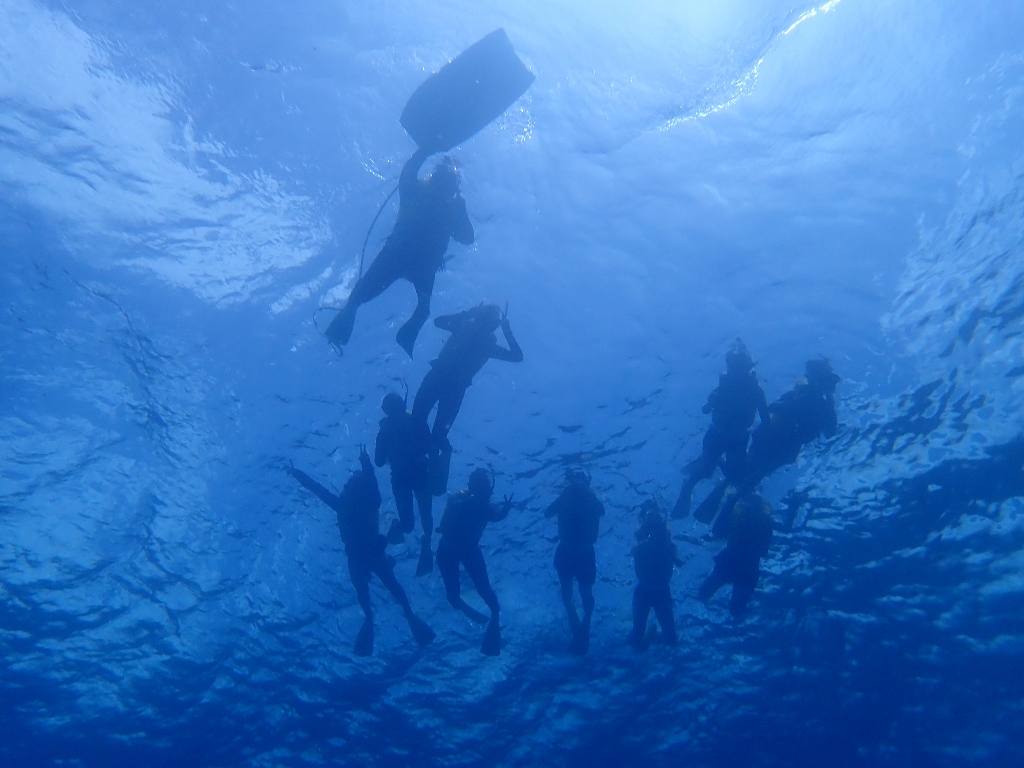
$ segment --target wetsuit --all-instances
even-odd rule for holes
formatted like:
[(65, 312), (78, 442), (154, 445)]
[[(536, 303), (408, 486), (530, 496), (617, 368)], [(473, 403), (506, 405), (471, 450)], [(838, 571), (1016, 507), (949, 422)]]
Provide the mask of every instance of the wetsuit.
[(646, 626), (649, 614), (652, 608), (668, 644), (676, 644), (676, 635), (670, 581), (676, 556), (676, 549), (665, 526), (661, 525), (640, 533), (640, 540), (633, 550), (635, 570), (638, 582), (634, 592), (632, 605), (633, 625), (630, 641), (637, 649), (645, 647)]
[(756, 588), (760, 574), (760, 561), (768, 552), (772, 536), (773, 525), (769, 506), (760, 497), (752, 496), (740, 500), (732, 511), (731, 526), (726, 547), (715, 558), (715, 568), (699, 588), (698, 598), (706, 603), (724, 584), (733, 584), (729, 607), (730, 612), (737, 617), (743, 614), (750, 598)]
[(474, 377), (490, 358), (521, 363), (523, 354), (512, 333), (507, 318), (499, 321), (509, 349), (501, 347), (497, 342), (493, 329), (487, 322), (483, 312), (488, 307), (479, 307), (461, 313), (437, 317), (434, 322), (436, 326), (451, 333), (421, 384), (415, 396), (412, 412), (415, 417), (425, 420), (436, 403), (437, 409), (432, 430), (435, 445), (442, 450), (450, 450), (447, 436), (460, 409), (466, 392)]
[(379, 531), (379, 510), (381, 498), (375, 474), (369, 457), (365, 452), (360, 455), (361, 468), (351, 476), (340, 495), (335, 495), (304, 472), (292, 467), (288, 470), (299, 482), (335, 511), (345, 550), (350, 577), (365, 619), (356, 647), (357, 654), (364, 655), (372, 652), (373, 635), (372, 622), (373, 614), (369, 591), (369, 579), (375, 573), (401, 607), (419, 645), (426, 645), (434, 639), (434, 634), (413, 613), (406, 594), (394, 576), (392, 561), (385, 555), (386, 539)]
[(436, 555), (437, 565), (444, 583), (447, 598), (451, 605), (465, 612), (467, 607), (461, 597), (459, 569), (460, 562), (472, 581), (477, 592), (491, 611), (493, 617), (497, 616), (499, 609), (497, 597), (490, 584), (485, 563), (479, 544), (483, 531), (488, 523), (503, 520), (509, 512), (509, 504), (501, 507), (491, 503), (488, 497), (464, 490), (450, 497), (438, 530), (442, 535), (438, 545)]
[[(579, 654), (586, 653), (589, 640), (589, 632), (594, 606), (593, 586), (596, 580), (596, 562), (594, 545), (598, 537), (600, 519), (604, 512), (604, 506), (586, 483), (571, 481), (545, 512), (546, 517), (557, 515), (559, 542), (555, 552), (554, 565), (559, 577), (562, 600), (565, 607), (573, 640), (570, 650)], [(582, 621), (577, 615), (573, 599), (573, 581), (578, 581), (583, 610)]]
[(426, 538), (430, 538), (433, 527), (428, 471), (428, 456), (431, 445), (431, 436), (425, 420), (419, 419), (406, 412), (381, 418), (375, 444), (374, 460), (378, 468), (390, 463), (392, 488), (402, 528), (407, 533), (414, 529), (413, 497), (419, 506), (422, 525)]
[(744, 489), (751, 490), (763, 479), (781, 467), (795, 462), (803, 445), (813, 442), (820, 436), (832, 437), (837, 431), (837, 417), (834, 395), (831, 390), (815, 387), (802, 380), (792, 389), (784, 394), (769, 407), (770, 419), (762, 422), (754, 432), (751, 441), (748, 466), (743, 485)]
[(405, 279), (412, 283), (417, 293), (417, 303), (413, 314), (398, 332), (397, 341), (411, 355), (416, 336), (429, 315), (431, 298), (436, 272), (442, 267), (449, 240), (453, 239), (467, 245), (474, 242), (475, 234), (456, 181), (450, 190), (443, 190), (434, 180), (420, 181), (417, 174), (430, 153), (420, 148), (403, 167), (399, 183), (400, 204), (398, 218), (393, 230), (375, 259), (353, 288), (345, 306), (328, 327), (326, 334), (333, 342), (343, 345), (348, 343), (358, 307), (378, 296), (398, 279)]
[(757, 379), (756, 373), (752, 369), (746, 372), (728, 371), (721, 374), (718, 387), (711, 392), (703, 409), (704, 414), (711, 413), (712, 423), (704, 438), (701, 455), (690, 465), (688, 478), (684, 484), (673, 512), (673, 517), (685, 517), (689, 510), (692, 493), (698, 482), (711, 476), (724, 454), (723, 474), (728, 481), (738, 482), (744, 474), (747, 446), (755, 414), (760, 414), (761, 424), (769, 419), (769, 411), (765, 395)]

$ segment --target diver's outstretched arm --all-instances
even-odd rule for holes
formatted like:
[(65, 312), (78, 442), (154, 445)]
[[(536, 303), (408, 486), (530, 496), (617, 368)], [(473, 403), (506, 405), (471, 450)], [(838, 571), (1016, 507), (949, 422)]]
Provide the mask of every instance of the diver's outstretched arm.
[(403, 167), (399, 182), (399, 187), (400, 195), (407, 198), (409, 192), (413, 189), (418, 182), (418, 173), (427, 158), (432, 154), (430, 150), (423, 148), (418, 148)]
[(293, 467), (288, 468), (289, 473), (305, 487), (320, 499), (325, 504), (336, 511), (339, 509), (341, 501), (339, 497), (331, 493), (327, 488), (311, 478), (309, 475)]
[(513, 496), (511, 495), (505, 498), (501, 506), (491, 505), (491, 515), (489, 519), (492, 522), (499, 522), (503, 520), (508, 516), (513, 504)]
[(492, 358), (517, 363), (524, 359), (523, 353), (511, 330), (510, 324), (506, 317), (501, 320), (501, 326), (503, 334), (510, 349), (506, 349), (495, 343), (490, 356)]

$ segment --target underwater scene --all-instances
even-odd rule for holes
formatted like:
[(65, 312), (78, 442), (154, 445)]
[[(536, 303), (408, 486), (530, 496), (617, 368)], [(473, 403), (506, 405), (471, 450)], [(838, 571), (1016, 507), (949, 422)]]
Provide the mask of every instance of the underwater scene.
[(5, 768), (411, 766), (1020, 767), (1024, 721), (1024, 4), (938, 0), (589, 0), (349, 0), (141, 3), (122, 0), (0, 0), (0, 765)]

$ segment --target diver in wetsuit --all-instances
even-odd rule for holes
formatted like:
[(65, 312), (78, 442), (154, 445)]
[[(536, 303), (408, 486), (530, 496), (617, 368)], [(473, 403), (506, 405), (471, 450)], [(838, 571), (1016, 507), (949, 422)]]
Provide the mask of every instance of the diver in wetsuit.
[[(512, 506), (511, 496), (505, 498), (500, 507), (490, 502), (494, 487), (486, 470), (478, 468), (471, 473), (467, 488), (449, 497), (447, 506), (438, 530), (441, 534), (436, 554), (438, 569), (442, 577), (448, 602), (476, 623), (488, 622), (480, 651), (486, 655), (498, 655), (500, 651), (499, 606), (497, 597), (490, 584), (479, 542), (486, 525), (506, 518)], [(478, 593), (490, 610), (490, 618), (470, 607), (461, 597), (459, 566), (461, 562)]]
[(767, 401), (754, 370), (755, 364), (743, 342), (738, 339), (726, 357), (727, 370), (720, 375), (719, 384), (710, 394), (701, 412), (712, 415), (712, 423), (704, 438), (701, 455), (687, 466), (688, 474), (672, 512), (674, 519), (689, 515), (693, 490), (700, 481), (709, 477), (720, 464), (725, 478), (734, 483), (742, 480), (750, 431), (756, 413), (760, 415), (761, 423), (768, 422), (769, 416)]
[(421, 576), (431, 572), (433, 565), (431, 542), (433, 529), (432, 500), (429, 484), (429, 454), (431, 450), (431, 436), (425, 420), (415, 417), (407, 411), (402, 397), (395, 393), (390, 393), (384, 397), (381, 407), (386, 415), (379, 423), (379, 430), (376, 438), (374, 458), (378, 468), (390, 463), (392, 488), (399, 517), (392, 525), (387, 537), (390, 543), (399, 543), (404, 534), (413, 531), (415, 522), (413, 505), (414, 497), (419, 509), (423, 532), (420, 555), (416, 575)]
[(703, 522), (710, 522), (721, 504), (722, 510), (713, 526), (712, 535), (717, 538), (726, 538), (730, 527), (729, 516), (739, 496), (754, 492), (764, 479), (783, 466), (795, 463), (803, 446), (812, 442), (821, 436), (832, 437), (837, 429), (837, 418), (834, 394), (839, 378), (826, 358), (817, 358), (806, 362), (805, 378), (769, 405), (769, 420), (761, 422), (752, 434), (743, 478), (738, 482), (733, 481), (739, 491), (723, 502), (728, 480), (720, 484), (701, 505), (695, 514)]
[(361, 656), (372, 655), (374, 630), (372, 608), (369, 592), (369, 579), (375, 573), (401, 607), (416, 641), (422, 647), (432, 642), (436, 635), (423, 621), (414, 615), (406, 594), (395, 578), (392, 562), (385, 553), (386, 544), (385, 537), (378, 532), (378, 521), (381, 498), (374, 470), (369, 456), (363, 447), (360, 454), (360, 469), (352, 474), (340, 494), (336, 496), (305, 473), (293, 467), (288, 468), (289, 473), (328, 506), (335, 510), (345, 549), (351, 579), (365, 618), (354, 647), (354, 654)]
[[(598, 537), (600, 519), (604, 512), (604, 506), (590, 486), (590, 479), (584, 471), (577, 469), (567, 473), (565, 486), (560, 494), (545, 510), (545, 517), (557, 516), (559, 541), (554, 558), (554, 565), (559, 577), (562, 598), (566, 611), (572, 636), (570, 650), (579, 655), (586, 654), (594, 605), (593, 587), (596, 580), (596, 562), (594, 545)], [(574, 580), (578, 583), (583, 611), (582, 622), (577, 615), (573, 595)]]
[(412, 315), (399, 331), (396, 338), (399, 345), (411, 356), (417, 335), (429, 315), (431, 297), (436, 272), (442, 267), (450, 238), (467, 245), (474, 243), (474, 231), (466, 211), (465, 201), (459, 192), (460, 182), (458, 172), (450, 157), (446, 157), (426, 181), (419, 181), (418, 172), (432, 150), (420, 147), (403, 167), (399, 184), (400, 205), (397, 222), (380, 252), (353, 288), (345, 306), (332, 321), (325, 334), (336, 345), (347, 345), (352, 332), (357, 309), (363, 304), (377, 297), (398, 279), (405, 279), (412, 283), (416, 291), (417, 303)]
[[(448, 434), (463, 402), (464, 396), (474, 377), (490, 358), (520, 363), (523, 359), (523, 353), (512, 333), (506, 312), (502, 312), (496, 304), (481, 304), (475, 308), (451, 315), (438, 316), (434, 321), (436, 326), (451, 333), (424, 378), (414, 398), (412, 415), (425, 421), (436, 403), (437, 409), (432, 430), (435, 450), (439, 453), (432, 481), (434, 496), (443, 494), (447, 485), (447, 468), (452, 449), (448, 439)], [(494, 331), (500, 326), (508, 346), (507, 350), (498, 344)]]
[(724, 584), (732, 584), (732, 592), (728, 609), (734, 617), (738, 618), (745, 612), (747, 604), (758, 583), (760, 560), (767, 555), (771, 541), (773, 524), (770, 505), (758, 495), (749, 494), (740, 498), (735, 504), (731, 514), (727, 545), (715, 558), (715, 568), (698, 589), (698, 598), (706, 604)]
[(671, 538), (667, 523), (653, 500), (643, 502), (640, 511), (640, 522), (636, 532), (637, 543), (632, 552), (637, 580), (632, 603), (633, 624), (629, 642), (637, 651), (645, 650), (649, 644), (647, 633), (647, 622), (650, 611), (653, 610), (660, 626), (664, 640), (671, 645), (677, 643), (670, 583), (674, 564), (678, 564), (677, 549)]
[(770, 405), (768, 421), (762, 421), (752, 435), (747, 467), (741, 489), (752, 492), (764, 478), (783, 466), (795, 463), (802, 447), (822, 436), (833, 437), (838, 427), (834, 392), (840, 378), (833, 370), (827, 358), (817, 358), (806, 362), (804, 379)]

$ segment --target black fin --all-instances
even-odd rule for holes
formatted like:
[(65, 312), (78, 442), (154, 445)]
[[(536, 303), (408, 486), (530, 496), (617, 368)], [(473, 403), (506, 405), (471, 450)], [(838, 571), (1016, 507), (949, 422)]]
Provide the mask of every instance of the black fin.
[(372, 655), (374, 642), (374, 628), (372, 619), (366, 618), (360, 630), (355, 643), (353, 651), (355, 655), (364, 657)]
[(487, 626), (481, 646), (481, 653), (490, 656), (498, 656), (500, 653), (500, 648), (501, 644), (499, 623), (497, 617), (492, 617)]

